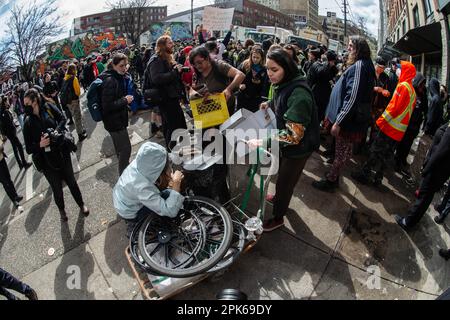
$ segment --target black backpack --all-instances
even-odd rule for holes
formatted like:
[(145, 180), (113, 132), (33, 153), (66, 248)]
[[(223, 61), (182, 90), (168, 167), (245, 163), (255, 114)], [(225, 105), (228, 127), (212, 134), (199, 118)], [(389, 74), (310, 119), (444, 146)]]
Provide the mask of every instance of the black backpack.
[(74, 98), (75, 94), (73, 86), (74, 77), (69, 78), (71, 79), (65, 80), (64, 81), (62, 87), (59, 94), (60, 104), (61, 102), (62, 107), (66, 107), (67, 105), (71, 103)]

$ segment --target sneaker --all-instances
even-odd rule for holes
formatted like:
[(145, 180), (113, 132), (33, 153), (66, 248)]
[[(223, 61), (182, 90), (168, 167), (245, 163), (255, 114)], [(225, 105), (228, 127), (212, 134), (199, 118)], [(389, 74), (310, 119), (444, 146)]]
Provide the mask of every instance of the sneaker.
[(434, 217), (434, 219), (435, 223), (440, 224), (442, 224), (444, 221), (446, 217), (445, 215), (439, 214), (438, 216)]
[(39, 300), (36, 292), (34, 289), (30, 288), (29, 292), (26, 294), (24, 295), (30, 300)]
[(85, 140), (88, 136), (86, 132), (83, 133), (78, 135), (79, 139), (79, 142), (81, 142)]
[(62, 222), (67, 222), (68, 220), (67, 214), (66, 214), (65, 210), (60, 210), (60, 218)]
[(23, 166), (24, 169), (26, 170), (32, 166), (32, 163), (26, 162)]
[(326, 178), (321, 179), (323, 180), (318, 181), (314, 181), (312, 184), (313, 187), (321, 191), (328, 192), (335, 192), (339, 185), (337, 179), (335, 182), (331, 181)]
[(279, 219), (273, 218), (268, 220), (263, 224), (263, 228), (264, 232), (270, 232), (274, 230), (283, 226), (284, 226), (284, 218)]
[(16, 202), (21, 202), (22, 201), (24, 197), (20, 195), (17, 195), (15, 199)]
[(405, 218), (402, 217), (398, 215), (395, 215), (394, 218), (396, 222), (400, 227), (406, 231), (410, 230), (409, 229), (409, 225), (408, 227), (406, 224)]
[(267, 194), (266, 197), (266, 201), (272, 204), (273, 204), (275, 196), (274, 194)]
[(81, 209), (80, 207), (80, 214), (85, 215), (83, 216), (88, 217), (90, 213), (89, 209), (85, 206), (84, 205)]
[(439, 255), (446, 260), (446, 261), (450, 259), (450, 250), (440, 249), (439, 251)]
[(357, 172), (353, 172), (351, 173), (351, 177), (360, 183), (364, 185), (366, 185), (370, 182), (368, 177), (361, 171)]

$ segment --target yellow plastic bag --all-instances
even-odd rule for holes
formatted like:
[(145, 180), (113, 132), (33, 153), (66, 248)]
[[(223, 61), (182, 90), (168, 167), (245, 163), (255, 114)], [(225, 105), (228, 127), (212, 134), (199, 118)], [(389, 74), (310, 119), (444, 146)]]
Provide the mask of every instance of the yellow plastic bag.
[(220, 125), (230, 118), (224, 93), (210, 95), (206, 100), (202, 98), (191, 100), (190, 103), (194, 120), (194, 124), (196, 129), (201, 129), (208, 128)]

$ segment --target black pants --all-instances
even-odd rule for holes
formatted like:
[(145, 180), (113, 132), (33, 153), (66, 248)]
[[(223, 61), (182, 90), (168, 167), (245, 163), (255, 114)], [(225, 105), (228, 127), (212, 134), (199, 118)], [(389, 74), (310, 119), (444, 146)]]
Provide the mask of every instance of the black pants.
[(23, 294), (27, 294), (31, 292), (32, 289), (27, 285), (16, 278), (6, 271), (0, 268), (0, 295), (6, 296), (5, 297), (9, 300), (16, 300), (17, 298), (16, 296), (11, 293), (7, 290), (5, 289), (11, 289), (15, 291)]
[(161, 113), (162, 119), (163, 134), (165, 139), (166, 145), (169, 149), (172, 149), (176, 142), (171, 142), (172, 134), (176, 129), (187, 129), (186, 122), (183, 111), (181, 107), (178, 99), (169, 99), (160, 104), (159, 109)]
[(0, 161), (0, 182), (3, 186), (9, 198), (14, 202), (17, 197), (18, 196), (14, 185), (11, 179), (10, 173), (5, 159), (4, 159)]
[(298, 159), (280, 157), (280, 164), (277, 182), (276, 183), (276, 192), (275, 197), (273, 201), (274, 205), (273, 210), (273, 214), (276, 219), (280, 219), (286, 215), (293, 193), (295, 187), (302, 173), (307, 161), (310, 156), (306, 156)]
[(411, 149), (412, 145), (420, 130), (419, 128), (411, 128), (411, 129), (408, 127), (402, 140), (398, 145), (396, 150), (395, 161), (396, 159), (396, 164), (399, 165), (406, 166), (407, 164), (407, 158)]
[(374, 170), (375, 174), (374, 181), (381, 182), (383, 178), (383, 173), (387, 166), (388, 161), (394, 156), (394, 152), (398, 142), (385, 135), (383, 132), (379, 131), (375, 139), (372, 144), (369, 157), (362, 169), (365, 176), (368, 178), (371, 176), (371, 171)]
[(12, 136), (7, 136), (11, 143), (16, 160), (20, 168), (24, 167), (24, 166), (27, 162), (24, 153), (23, 146), (19, 139), (18, 139), (17, 135), (10, 135)]
[(413, 206), (409, 209), (407, 217), (405, 218), (405, 222), (407, 226), (412, 226), (419, 222), (419, 221), (423, 216), (426, 212), (434, 197), (435, 193), (439, 191), (447, 180), (449, 179), (450, 173), (450, 168), (448, 165), (444, 167), (435, 168), (429, 173), (424, 176), (419, 189), (419, 194)]
[(55, 202), (59, 210), (61, 211), (65, 209), (64, 197), (63, 188), (63, 181), (65, 181), (70, 191), (76, 202), (80, 208), (84, 206), (83, 198), (75, 177), (74, 174), (71, 160), (70, 155), (64, 155), (62, 161), (57, 168), (53, 164), (52, 166), (47, 163), (43, 169), (43, 173), (50, 185), (52, 190)]
[(128, 131), (125, 127), (125, 129), (118, 131), (113, 132), (109, 132), (112, 138), (117, 157), (119, 161), (119, 175), (122, 175), (123, 172), (129, 164), (129, 160), (131, 155), (131, 149), (132, 151), (131, 143), (130, 139), (128, 135)]

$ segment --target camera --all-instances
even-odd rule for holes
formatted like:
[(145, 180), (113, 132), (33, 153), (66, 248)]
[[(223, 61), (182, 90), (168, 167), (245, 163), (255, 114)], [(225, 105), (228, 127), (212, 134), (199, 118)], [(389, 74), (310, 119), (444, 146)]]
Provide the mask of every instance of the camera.
[(57, 149), (62, 149), (63, 146), (65, 141), (64, 142), (64, 138), (63, 134), (52, 128), (47, 128), (47, 130), (45, 132), (48, 136), (50, 139), (50, 145), (56, 148)]

